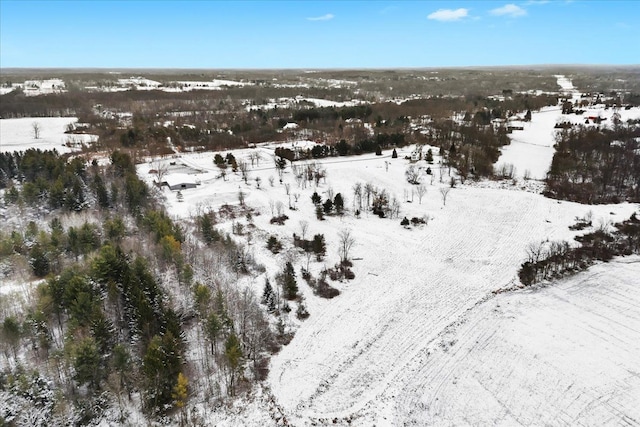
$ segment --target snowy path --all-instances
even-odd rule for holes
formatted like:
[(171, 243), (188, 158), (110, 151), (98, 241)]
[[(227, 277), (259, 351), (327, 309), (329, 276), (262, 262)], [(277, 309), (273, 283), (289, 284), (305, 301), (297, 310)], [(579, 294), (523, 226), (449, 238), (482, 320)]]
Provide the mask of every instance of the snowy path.
[[(511, 144), (502, 148), (502, 154), (497, 163), (502, 164), (513, 164), (516, 169), (516, 176), (523, 177), (527, 172), (531, 178), (540, 180), (545, 179), (555, 152), (554, 146), (555, 142), (555, 125), (562, 116), (562, 108), (558, 106), (544, 107), (539, 111), (533, 111), (531, 121), (519, 123), (523, 126), (525, 130), (514, 130), (510, 136)], [(561, 75), (557, 75), (557, 84), (566, 95), (571, 95), (573, 99), (579, 99), (580, 95), (574, 87), (571, 80)]]
[(524, 130), (514, 130), (510, 136), (511, 144), (501, 148), (502, 154), (497, 164), (513, 164), (516, 169), (516, 173), (520, 178), (528, 171), (531, 178), (540, 180), (545, 179), (555, 152), (554, 146), (555, 142), (555, 125), (562, 116), (560, 107), (546, 107), (541, 110), (532, 113), (532, 120), (523, 124)]

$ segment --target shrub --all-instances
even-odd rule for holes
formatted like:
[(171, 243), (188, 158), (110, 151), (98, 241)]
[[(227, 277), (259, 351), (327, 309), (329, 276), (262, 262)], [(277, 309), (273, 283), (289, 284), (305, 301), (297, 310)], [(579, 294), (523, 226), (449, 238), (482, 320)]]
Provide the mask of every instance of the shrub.
[(272, 224), (284, 225), (285, 221), (290, 218), (288, 216), (283, 214), (284, 215), (276, 216), (272, 217), (270, 221), (271, 225)]
[(276, 237), (272, 235), (267, 241), (267, 247), (271, 252), (275, 254), (279, 253), (282, 249), (282, 244)]

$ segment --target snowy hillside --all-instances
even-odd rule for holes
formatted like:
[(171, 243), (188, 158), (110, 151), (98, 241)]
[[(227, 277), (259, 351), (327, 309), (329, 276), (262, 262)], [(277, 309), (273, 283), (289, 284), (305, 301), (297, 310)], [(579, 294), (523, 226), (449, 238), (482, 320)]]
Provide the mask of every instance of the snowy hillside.
[[(332, 300), (318, 299), (304, 283), (300, 287), (311, 316), (299, 325), (294, 340), (272, 359), (268, 384), (277, 402), (294, 426), (336, 421), (358, 425), (448, 424), (457, 425), (481, 419), (488, 424), (551, 420), (546, 408), (573, 382), (598, 394), (602, 374), (563, 369), (574, 362), (568, 357), (593, 341), (588, 334), (579, 338), (577, 331), (563, 330), (565, 306), (549, 312), (546, 302), (560, 304), (562, 299), (550, 289), (541, 289), (539, 298), (531, 301), (530, 293), (494, 296), (494, 292), (514, 286), (528, 244), (546, 239), (570, 239), (577, 234), (567, 228), (591, 210), (596, 224), (626, 219), (639, 207), (629, 204), (589, 206), (553, 200), (528, 192), (463, 186), (450, 189), (445, 205), (439, 188), (448, 188), (447, 170), (443, 172), (445, 183), (440, 183), (436, 156), (433, 181), (429, 175), (421, 175), (428, 192), (420, 203), (404, 176), (412, 146), (399, 150), (399, 159), (391, 159), (390, 152), (319, 161), (328, 177), (317, 186), (299, 187), (288, 167), (280, 184), (273, 166), (273, 147), (266, 145), (253, 150), (232, 151), (237, 160), (249, 162), (252, 151), (261, 153), (262, 162), (249, 169), (248, 184), (236, 173), (222, 179), (209, 154), (194, 154), (166, 160), (191, 171), (200, 183), (197, 188), (182, 190), (182, 202), (169, 189), (164, 190), (171, 213), (184, 218), (204, 209), (237, 202), (241, 190), (248, 204), (262, 214), (254, 218), (256, 228), (251, 249), (270, 274), (275, 274), (287, 259), (295, 258), (297, 269), (306, 262), (290, 245), (292, 233), (300, 233), (299, 221), (308, 221), (310, 234), (325, 233), (329, 250), (325, 263), (311, 263), (313, 273), (338, 261), (337, 244), (340, 230), (351, 229), (356, 242), (351, 252), (356, 279), (343, 283), (333, 283), (342, 293)], [(344, 194), (348, 208), (353, 206), (352, 186), (357, 182), (373, 184), (401, 201), (400, 217), (386, 220), (365, 212), (359, 220), (353, 214), (316, 221), (310, 197), (315, 190), (325, 199), (328, 192)], [(589, 420), (588, 411), (605, 420), (610, 406), (579, 400), (575, 409), (566, 409), (566, 421)], [(619, 381), (628, 381), (628, 390), (612, 398), (625, 416), (635, 417), (631, 404), (640, 387), (639, 380), (619, 374)], [(284, 226), (270, 224), (269, 201), (289, 204), (286, 188), (299, 197)], [(264, 247), (263, 239), (272, 234), (285, 242), (285, 253), (275, 257)], [(595, 321), (589, 311), (602, 304), (585, 306), (578, 300), (566, 303), (587, 322)], [(429, 218), (428, 224), (406, 230), (399, 223), (402, 216)], [(548, 326), (560, 337), (576, 336), (579, 342), (545, 341)], [(625, 349), (619, 356), (622, 366), (634, 366)], [(625, 289), (634, 289), (634, 276), (626, 269), (627, 273)], [(589, 364), (605, 357), (605, 353), (590, 353)], [(138, 170), (150, 179), (151, 162)], [(554, 372), (553, 382), (534, 372)], [(251, 286), (260, 293), (263, 280), (257, 278)], [(530, 340), (535, 340), (537, 353), (530, 353)], [(553, 356), (557, 345), (563, 346), (557, 360)], [(606, 305), (610, 294), (598, 292)], [(509, 372), (502, 372), (507, 361), (511, 363)], [(635, 338), (640, 328), (630, 328)], [(606, 264), (594, 271), (608, 271)], [(533, 322), (539, 312), (540, 324)], [(267, 182), (276, 176), (273, 187)], [(618, 321), (614, 315), (609, 326)]]

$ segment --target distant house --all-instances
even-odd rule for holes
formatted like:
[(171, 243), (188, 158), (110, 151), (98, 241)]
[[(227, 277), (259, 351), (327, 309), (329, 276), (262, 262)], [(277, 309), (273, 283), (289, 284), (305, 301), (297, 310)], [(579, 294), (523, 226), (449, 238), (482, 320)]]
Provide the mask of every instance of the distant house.
[(164, 177), (162, 182), (159, 184), (166, 185), (172, 190), (178, 190), (194, 188), (199, 184), (193, 175), (184, 174), (180, 173), (173, 173), (175, 174), (170, 174)]

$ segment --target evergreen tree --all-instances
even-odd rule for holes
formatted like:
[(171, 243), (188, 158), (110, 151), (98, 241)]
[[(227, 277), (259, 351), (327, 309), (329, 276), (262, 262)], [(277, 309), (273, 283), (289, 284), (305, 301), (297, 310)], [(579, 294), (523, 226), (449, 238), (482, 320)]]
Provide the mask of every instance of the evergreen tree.
[(338, 215), (342, 215), (344, 211), (344, 201), (342, 196), (341, 193), (337, 193), (334, 198), (334, 202), (333, 202), (335, 210)]
[(40, 277), (45, 277), (50, 271), (50, 265), (47, 253), (38, 242), (37, 244), (33, 245), (29, 253), (30, 258), (29, 262), (35, 276)]
[(109, 196), (103, 181), (100, 175), (94, 175), (94, 188), (96, 193), (96, 197), (99, 207), (104, 208), (108, 208), (110, 204), (109, 203)]
[(375, 153), (377, 156), (381, 156), (382, 154), (382, 150), (380, 145), (377, 145), (376, 148)]
[(200, 225), (203, 239), (209, 246), (215, 241), (219, 240), (220, 237), (213, 225), (213, 223), (209, 214), (205, 214), (200, 217)]
[(276, 308), (275, 294), (269, 280), (268, 281), (268, 277), (265, 282), (263, 293), (262, 300), (261, 299), (262, 304), (266, 305), (268, 312), (274, 312)]
[(22, 335), (21, 326), (17, 319), (13, 316), (9, 316), (4, 319), (2, 326), (1, 333), (2, 341), (10, 347), (13, 353), (14, 359), (17, 357), (17, 350), (19, 347), (20, 340)]
[(295, 272), (293, 266), (291, 262), (287, 262), (284, 269), (282, 276), (282, 284), (284, 297), (289, 300), (294, 300), (297, 296), (298, 289), (297, 282), (295, 276)]
[(152, 338), (148, 346), (143, 359), (142, 371), (146, 379), (145, 390), (148, 407), (153, 411), (162, 412), (166, 405), (172, 402), (172, 395), (177, 379), (178, 375), (181, 371), (182, 361), (182, 355), (177, 340), (170, 331), (161, 336), (156, 335)]
[(318, 194), (317, 192), (314, 192), (311, 197), (312, 202), (316, 205), (317, 205), (321, 203), (321, 198)]
[(333, 202), (328, 198), (323, 204), (323, 210), (325, 214), (331, 214), (333, 210)]
[(392, 158), (397, 158), (398, 156), (396, 149), (394, 148), (392, 152)]
[(73, 346), (73, 357), (74, 361), (73, 365), (75, 370), (74, 379), (80, 385), (88, 384), (90, 389), (94, 391), (98, 390), (103, 373), (101, 361), (101, 356), (96, 345), (95, 340), (91, 337), (86, 337)]
[(110, 240), (116, 243), (120, 242), (120, 241), (125, 234), (125, 226), (123, 221), (121, 217), (118, 216), (114, 218), (106, 220), (103, 226), (106, 237)]
[(326, 243), (323, 234), (316, 234), (313, 239), (312, 244), (312, 249), (316, 257), (317, 261), (321, 261), (326, 253)]

